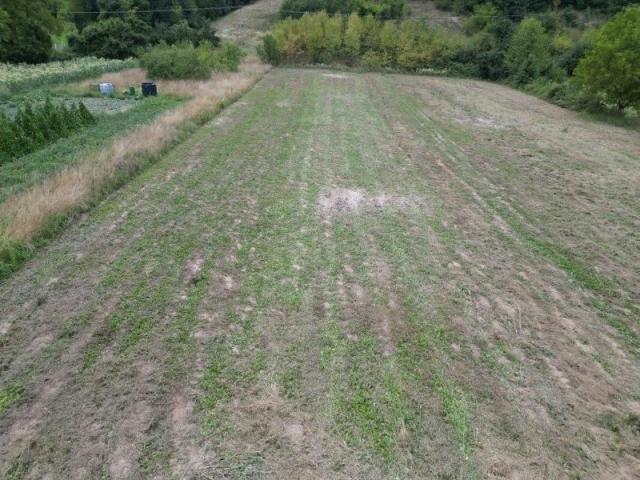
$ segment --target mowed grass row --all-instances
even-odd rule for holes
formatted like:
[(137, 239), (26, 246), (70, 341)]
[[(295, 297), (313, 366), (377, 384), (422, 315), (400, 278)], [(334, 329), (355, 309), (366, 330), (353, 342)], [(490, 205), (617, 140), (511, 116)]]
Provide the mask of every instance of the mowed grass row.
[[(611, 152), (601, 146), (585, 151), (581, 145), (568, 154), (557, 150), (556, 139), (522, 135), (518, 130), (497, 125), (492, 129), (473, 129), (451, 118), (443, 117), (415, 102), (414, 87), (399, 90), (396, 82), (386, 81), (386, 97), (392, 101), (391, 106), (404, 111), (412, 127), (427, 134), (427, 144), (449, 165), (458, 177), (451, 178), (459, 187), (480, 196), (487, 211), (500, 217), (523, 246), (563, 270), (575, 285), (595, 295), (591, 303), (603, 320), (617, 330), (630, 352), (637, 356), (640, 352), (640, 331), (637, 324), (640, 307), (635, 299), (637, 295), (637, 219), (633, 216), (634, 206), (629, 201), (629, 178), (621, 182), (613, 179), (631, 169), (630, 178), (637, 176), (633, 154), (637, 139), (627, 145), (615, 142), (615, 138), (624, 138), (626, 132), (612, 128), (608, 138), (605, 129), (598, 132), (610, 144)], [(450, 87), (438, 86), (433, 94), (426, 94), (427, 103), (439, 101), (439, 96), (445, 96), (452, 106), (466, 108), (468, 117), (482, 120), (487, 110), (475, 109), (454, 96), (459, 87), (455, 84)], [(566, 133), (568, 139), (570, 127), (582, 135), (599, 129), (598, 124), (587, 122), (576, 124), (572, 113), (567, 113), (571, 122)], [(610, 178), (603, 174), (602, 185), (593, 179), (593, 172), (602, 172), (610, 167)], [(514, 117), (528, 115), (525, 111), (514, 109)], [(579, 199), (586, 198), (590, 205), (587, 210)], [(532, 149), (522, 156), (523, 145)], [(527, 159), (535, 159), (534, 165), (528, 164)], [(573, 142), (569, 142), (568, 148), (574, 148)]]
[[(365, 171), (374, 145), (360, 156), (348, 137), (332, 144), (317, 126), (329, 121), (339, 122), (346, 109), (339, 86), (307, 75), (299, 82), (280, 74), (263, 92), (248, 95), (242, 123), (219, 135), (209, 126), (210, 141), (201, 132), (195, 140), (204, 143), (196, 171), (159, 182), (171, 162), (155, 167), (123, 192), (125, 200), (115, 200), (96, 211), (96, 219), (111, 218), (127, 204), (136, 204), (114, 234), (123, 241), (122, 249), (97, 284), (95, 297), (83, 303), (73, 317), (56, 324), (58, 341), (50, 344), (41, 355), (10, 361), (5, 385), (20, 385), (23, 399), (12, 397), (4, 418), (9, 420), (38, 396), (40, 380), (50, 372), (48, 362), (65, 354), (61, 344), (74, 345), (90, 330), (92, 335), (70, 362), (69, 391), (52, 401), (51, 412), (38, 434), (44, 449), (62, 436), (68, 439), (68, 454), (54, 457), (36, 448), (14, 459), (8, 467), (16, 469), (27, 461), (32, 475), (51, 466), (62, 472), (75, 466), (73, 458), (83, 433), (67, 421), (70, 415), (90, 415), (106, 420), (116, 437), (124, 419), (112, 414), (146, 398), (155, 406), (151, 424), (158, 425), (130, 449), (138, 452), (134, 468), (146, 472), (163, 472), (179, 457), (165, 400), (177, 386), (199, 377), (194, 396), (199, 441), (214, 442), (215, 458), (240, 459), (221, 468), (261, 468), (275, 472), (291, 461), (269, 448), (259, 452), (248, 451), (249, 444), (269, 438), (244, 430), (260, 410), (260, 398), (276, 394), (282, 403), (273, 414), (298, 426), (289, 416), (304, 413), (309, 419), (303, 427), (309, 436), (321, 431), (330, 454), (322, 468), (337, 475), (399, 471), (411, 467), (407, 453), (421, 443), (425, 418), (444, 428), (441, 455), (452, 457), (451, 472), (472, 469), (469, 409), (462, 393), (443, 367), (413, 356), (417, 344), (411, 341), (380, 363), (381, 354), (393, 339), (381, 340), (377, 328), (370, 323), (368, 307), (354, 310), (341, 292), (346, 258), (352, 255), (355, 269), (347, 284), (366, 283), (370, 275), (357, 262), (382, 255), (375, 243), (364, 248), (358, 240), (372, 228), (375, 215), (352, 230), (340, 220), (328, 225), (316, 213), (315, 203), (321, 190), (335, 181), (377, 186), (384, 176), (384, 167), (358, 179), (356, 173)], [(116, 296), (115, 306), (99, 325), (89, 326), (84, 319), (95, 314), (95, 305)], [(81, 391), (101, 401), (96, 412), (68, 410)], [(202, 345), (192, 336), (207, 316), (216, 314), (215, 333)], [(142, 361), (163, 366), (144, 381), (130, 368)], [(184, 269), (189, 260), (198, 257), (203, 261), (198, 276), (185, 284)], [(425, 411), (422, 398), (413, 389), (426, 387), (436, 412)], [(16, 329), (11, 347), (30, 342), (27, 329)], [(341, 155), (349, 156), (350, 169), (342, 179), (336, 176)], [(144, 183), (151, 191), (142, 203), (133, 203), (134, 192)], [(230, 277), (234, 287), (223, 296), (216, 292), (223, 277)], [(96, 260), (88, 256), (76, 276), (88, 275)], [(388, 302), (388, 285), (378, 285), (378, 302)], [(424, 466), (430, 454), (423, 444), (416, 455)], [(373, 108), (369, 98), (360, 94), (358, 108)], [(244, 416), (233, 406), (243, 398), (247, 403)], [(431, 343), (429, 328), (418, 326), (424, 332), (421, 341)], [(198, 376), (194, 370), (197, 358), (206, 363)], [(362, 122), (363, 135), (358, 142), (372, 134)], [(230, 255), (236, 258), (230, 265), (220, 259)], [(288, 93), (283, 84), (291, 85), (295, 94)], [(53, 261), (69, 261), (64, 254)], [(360, 459), (364, 454), (373, 464)]]
[[(518, 241), (517, 232), (498, 228), (491, 205), (452, 178), (439, 161), (456, 173), (463, 171), (463, 157), (448, 158), (446, 144), (437, 144), (438, 127), (422, 122), (406, 96), (391, 101), (394, 85), (387, 77), (306, 70), (275, 70), (242, 99), (122, 189), (0, 287), (3, 337), (0, 472), (19, 478), (37, 478), (47, 473), (76, 477), (347, 478), (483, 478), (521, 473), (537, 479), (613, 471), (626, 450), (627, 412), (623, 408), (635, 375), (622, 371), (626, 360), (603, 348), (601, 322), (579, 288), (554, 267), (552, 260)], [(601, 403), (586, 403), (584, 385), (595, 385), (606, 392), (607, 410), (618, 433), (606, 429)], [(560, 322), (567, 316), (581, 320), (571, 331)], [(604, 459), (597, 465), (584, 457), (585, 448)], [(597, 354), (611, 367), (612, 374), (598, 370)], [(547, 283), (555, 286), (558, 299), (543, 295)]]

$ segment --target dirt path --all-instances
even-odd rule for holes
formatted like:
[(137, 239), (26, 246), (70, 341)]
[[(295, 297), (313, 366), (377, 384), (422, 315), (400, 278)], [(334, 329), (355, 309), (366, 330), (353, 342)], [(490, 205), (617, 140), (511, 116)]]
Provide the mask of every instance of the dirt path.
[(373, 478), (573, 478), (634, 479), (640, 469), (638, 286), (640, 281), (638, 194), (640, 139), (635, 133), (581, 120), (578, 116), (512, 90), (486, 83), (436, 78), (275, 69), (257, 87), (160, 162), (112, 196), (0, 287), (0, 473), (10, 478)]
[(253, 50), (259, 45), (264, 34), (277, 17), (282, 0), (258, 0), (213, 22), (213, 26), (217, 34), (223, 41), (234, 42)]

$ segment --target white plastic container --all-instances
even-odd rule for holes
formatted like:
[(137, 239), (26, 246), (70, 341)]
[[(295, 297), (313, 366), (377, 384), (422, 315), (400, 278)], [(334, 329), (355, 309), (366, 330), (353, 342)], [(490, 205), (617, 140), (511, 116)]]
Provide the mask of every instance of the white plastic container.
[(104, 96), (108, 96), (113, 94), (114, 90), (113, 84), (111, 83), (102, 83), (99, 85), (100, 91), (100, 93)]

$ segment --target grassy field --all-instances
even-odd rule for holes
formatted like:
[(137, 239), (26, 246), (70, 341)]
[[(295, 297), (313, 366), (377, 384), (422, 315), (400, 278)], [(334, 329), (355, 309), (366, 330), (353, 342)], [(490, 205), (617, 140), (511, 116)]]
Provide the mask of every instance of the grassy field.
[(639, 471), (640, 385), (639, 371), (640, 221), (638, 214), (640, 137), (634, 132), (592, 122), (524, 94), (490, 83), (440, 78), (283, 69), (271, 71), (258, 86), (41, 251), (0, 288), (0, 473), (7, 478), (252, 478), (452, 478), (632, 478)]

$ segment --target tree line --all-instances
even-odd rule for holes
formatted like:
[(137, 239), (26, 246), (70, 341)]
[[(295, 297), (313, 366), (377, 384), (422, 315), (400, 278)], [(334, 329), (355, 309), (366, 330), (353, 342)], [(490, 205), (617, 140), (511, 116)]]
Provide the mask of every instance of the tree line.
[(53, 52), (52, 35), (68, 33), (70, 52), (80, 55), (90, 55), (107, 58), (125, 58), (134, 56), (147, 47), (162, 42), (170, 44), (187, 41), (196, 44), (205, 41), (216, 43), (217, 39), (210, 25), (211, 20), (249, 2), (249, 0), (28, 0), (1, 0), (0, 5), (0, 62), (24, 63), (40, 63), (50, 60)]

